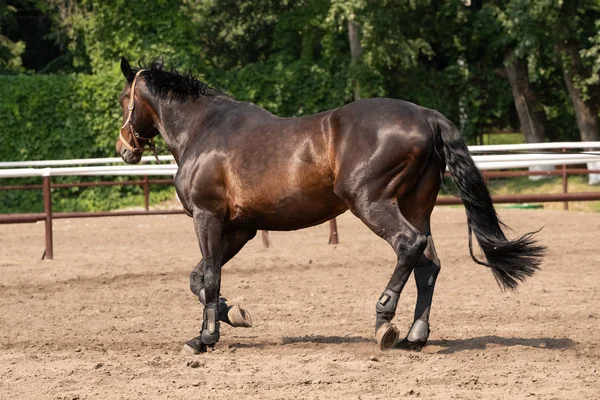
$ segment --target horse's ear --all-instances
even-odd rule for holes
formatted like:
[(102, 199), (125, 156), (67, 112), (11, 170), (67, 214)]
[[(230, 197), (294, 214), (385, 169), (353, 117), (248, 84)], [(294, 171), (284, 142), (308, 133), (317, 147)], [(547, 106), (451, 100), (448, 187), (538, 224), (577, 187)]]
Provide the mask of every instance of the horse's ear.
[(134, 73), (128, 61), (125, 57), (122, 57), (120, 66), (123, 74), (127, 81), (130, 82), (133, 80), (135, 74)]

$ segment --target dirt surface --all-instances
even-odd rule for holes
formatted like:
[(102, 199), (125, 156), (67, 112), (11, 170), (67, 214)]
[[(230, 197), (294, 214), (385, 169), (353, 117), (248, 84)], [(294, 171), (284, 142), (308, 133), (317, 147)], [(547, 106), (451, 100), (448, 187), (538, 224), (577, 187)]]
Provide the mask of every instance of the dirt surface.
[[(550, 249), (542, 270), (513, 293), (501, 293), (487, 268), (474, 264), (468, 256), (464, 210), (456, 208), (438, 208), (433, 215), (433, 232), (442, 265), (432, 312), (430, 344), (419, 353), (395, 350), (380, 354), (373, 339), (374, 305), (393, 269), (394, 255), (388, 246), (348, 213), (338, 218), (341, 245), (327, 246), (327, 225), (296, 232), (271, 234), (274, 248), (264, 249), (258, 236), (223, 270), (223, 294), (251, 309), (256, 326), (249, 329), (223, 327), (222, 340), (214, 352), (195, 356), (179, 354), (184, 341), (197, 335), (201, 310), (188, 287), (188, 275), (200, 258), (190, 219), (184, 216), (102, 218), (55, 221), (55, 261), (40, 261), (44, 241), (42, 224), (0, 225), (0, 399), (53, 399), (196, 398), (209, 399), (272, 398), (373, 399), (380, 398), (469, 399), (473, 398), (600, 399), (600, 327), (599, 318), (600, 256), (598, 252), (599, 214), (535, 210), (500, 210), (500, 214), (517, 233), (545, 226), (539, 237)], [(395, 322), (404, 333), (410, 325), (416, 293), (412, 277), (402, 296)]]

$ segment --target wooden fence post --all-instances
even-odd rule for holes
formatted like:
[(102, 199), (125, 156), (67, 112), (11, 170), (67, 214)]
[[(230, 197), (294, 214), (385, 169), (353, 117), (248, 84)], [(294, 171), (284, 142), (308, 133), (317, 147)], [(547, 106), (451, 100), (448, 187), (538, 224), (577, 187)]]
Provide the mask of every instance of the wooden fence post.
[(263, 231), (265, 230), (261, 231), (262, 241), (263, 245), (265, 248), (269, 248), (271, 245), (272, 244), (269, 237), (268, 231)]
[(330, 223), (330, 229), (329, 244), (331, 244), (335, 245), (339, 244), (339, 240), (337, 227), (337, 223), (335, 218), (334, 218), (329, 221)]
[(148, 176), (146, 175), (144, 175), (143, 181), (144, 201), (144, 206), (146, 211), (150, 210), (149, 209), (149, 185)]
[[(567, 169), (566, 165), (562, 165), (562, 186), (563, 192), (564, 194), (568, 193), (568, 178)], [(568, 201), (564, 201), (563, 206), (564, 210), (568, 210)], [(566, 152), (566, 148), (563, 148), (562, 151), (563, 153)]]
[(51, 182), (49, 174), (44, 176), (43, 177), (43, 196), (44, 202), (45, 224), (45, 236), (46, 246), (42, 259), (53, 260), (53, 242), (52, 219), (52, 211), (51, 188)]

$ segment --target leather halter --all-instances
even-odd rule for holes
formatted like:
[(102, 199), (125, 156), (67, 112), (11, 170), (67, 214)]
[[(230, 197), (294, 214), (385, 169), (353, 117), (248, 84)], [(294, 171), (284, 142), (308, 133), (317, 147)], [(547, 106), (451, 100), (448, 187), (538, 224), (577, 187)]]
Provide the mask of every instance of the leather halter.
[[(140, 69), (136, 74), (132, 82), (128, 107), (129, 113), (127, 118), (120, 130), (119, 137), (119, 141), (128, 149), (134, 153), (142, 153), (149, 150), (153, 152), (157, 162), (159, 161), (154, 141), (154, 137), (150, 138), (142, 137), (139, 133), (135, 131), (133, 124), (133, 113), (135, 105), (134, 98), (135, 93), (134, 93), (137, 80), (139, 76), (144, 70)], [(123, 128), (128, 127), (134, 143), (134, 146), (130, 145), (123, 135)], [(137, 138), (149, 141), (148, 142), (148, 147), (146, 148), (140, 145)]]

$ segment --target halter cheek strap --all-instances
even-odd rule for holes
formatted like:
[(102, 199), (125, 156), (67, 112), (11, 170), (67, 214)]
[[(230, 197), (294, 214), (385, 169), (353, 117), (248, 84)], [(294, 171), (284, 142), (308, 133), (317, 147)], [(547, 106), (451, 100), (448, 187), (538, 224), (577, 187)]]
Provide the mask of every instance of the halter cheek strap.
[[(129, 112), (126, 120), (122, 126), (119, 133), (119, 139), (126, 148), (135, 153), (138, 152), (142, 152), (146, 150), (152, 150), (157, 162), (159, 161), (154, 143), (154, 138), (145, 138), (139, 135), (135, 130), (133, 126), (133, 113), (135, 105), (134, 99), (136, 82), (139, 76), (144, 70), (140, 69), (136, 74), (133, 80), (130, 93), (130, 97), (128, 107)], [(123, 129), (128, 127), (134, 142), (135, 146), (130, 145), (123, 135)], [(140, 138), (149, 141), (148, 148), (141, 147), (137, 139)]]

